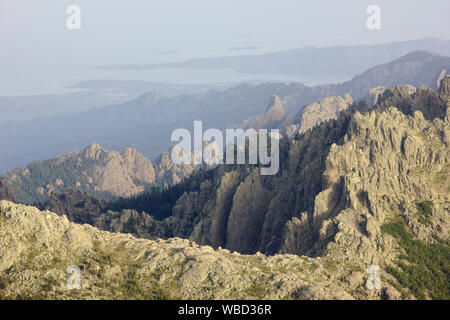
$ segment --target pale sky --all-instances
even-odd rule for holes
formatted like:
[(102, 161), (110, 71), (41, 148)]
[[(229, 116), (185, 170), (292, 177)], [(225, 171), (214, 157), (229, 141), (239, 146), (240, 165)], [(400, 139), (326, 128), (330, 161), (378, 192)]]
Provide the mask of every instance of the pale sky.
[[(306, 45), (323, 46), (380, 43), (429, 37), (450, 38), (450, 1), (446, 0), (320, 0), (314, 1), (290, 0), (71, 0), (0, 0), (0, 72), (6, 74), (20, 69), (59, 70), (63, 68), (87, 68), (97, 65), (178, 61), (197, 57), (260, 53), (293, 48)], [(69, 31), (66, 27), (66, 7), (71, 4), (79, 5), (81, 12), (81, 30)], [(372, 4), (378, 5), (381, 9), (382, 29), (375, 31), (366, 28), (366, 8)], [(229, 50), (241, 47), (259, 47), (263, 49), (243, 51)]]

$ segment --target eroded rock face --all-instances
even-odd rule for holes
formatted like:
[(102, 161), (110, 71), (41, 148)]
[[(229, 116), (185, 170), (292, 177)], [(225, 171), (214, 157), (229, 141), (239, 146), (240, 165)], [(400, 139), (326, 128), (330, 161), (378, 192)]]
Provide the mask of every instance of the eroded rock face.
[[(246, 253), (253, 253), (259, 250), (259, 243), (264, 221), (265, 211), (268, 205), (268, 199), (270, 198), (269, 191), (262, 185), (259, 170), (255, 169), (238, 187), (233, 197), (233, 203), (228, 220), (226, 243), (226, 247), (231, 250)], [(241, 237), (244, 233), (248, 236)]]
[(153, 163), (134, 148), (126, 148), (121, 152), (109, 151), (97, 144), (92, 144), (80, 152), (72, 153), (48, 160), (34, 162), (22, 169), (15, 169), (4, 175), (5, 180), (21, 201), (26, 203), (43, 202), (53, 194), (62, 194), (71, 189), (75, 189), (86, 192), (90, 195), (105, 199), (109, 199), (113, 197), (130, 197), (148, 190), (153, 186), (166, 187), (176, 184), (196, 170), (200, 166), (186, 165), (175, 165), (170, 158), (170, 150), (164, 153)]
[(108, 192), (116, 196), (132, 196), (145, 190), (145, 186), (155, 182), (155, 171), (153, 165), (149, 160), (136, 150), (131, 148), (126, 148), (120, 153), (113, 151), (107, 151), (99, 145), (93, 144), (83, 151), (84, 158), (99, 162), (91, 168), (91, 174), (88, 173), (92, 180), (92, 184), (97, 191)]
[(53, 193), (63, 193), (68, 189), (78, 189), (99, 196), (107, 198), (114, 196), (130, 196), (142, 192), (156, 181), (154, 165), (135, 149), (127, 148), (121, 152), (109, 151), (97, 144), (93, 144), (82, 151), (61, 156), (50, 160), (34, 162), (22, 169), (15, 169), (6, 174), (4, 178), (22, 201), (26, 202), (43, 201)]
[[(364, 281), (363, 265), (343, 263), (338, 265), (326, 258), (312, 259), (290, 255), (278, 255), (270, 257), (259, 254), (252, 256), (243, 255), (223, 249), (215, 250), (207, 246), (200, 246), (193, 242), (181, 239), (158, 240), (154, 241), (135, 238), (128, 234), (117, 234), (101, 231), (89, 225), (79, 225), (48, 211), (40, 211), (35, 208), (0, 200), (0, 270), (2, 287), (0, 294), (1, 298), (68, 299), (155, 299), (172, 298), (195, 299), (351, 299), (358, 297), (358, 288)], [(81, 289), (70, 291), (65, 283), (70, 275), (65, 270), (71, 265), (80, 267)], [(351, 281), (336, 285), (336, 281), (346, 275)]]
[[(371, 105), (375, 105), (379, 103), (384, 94), (388, 89), (388, 88), (382, 86), (378, 86), (369, 90), (369, 94), (366, 96), (365, 100), (367, 103)], [(414, 86), (410, 85), (403, 85), (396, 88), (402, 88), (406, 94), (410, 95), (416, 92), (416, 88)]]
[[(409, 225), (420, 239), (430, 240), (431, 234), (435, 234), (444, 239), (448, 239), (448, 192), (450, 185), (448, 170), (450, 162), (450, 151), (448, 143), (450, 132), (449, 123), (436, 118), (433, 122), (427, 121), (420, 112), (415, 112), (413, 116), (408, 116), (393, 107), (381, 113), (375, 111), (365, 114), (355, 113), (343, 145), (333, 144), (327, 157), (325, 170), (323, 174), (326, 188), (315, 197), (314, 210), (309, 220), (294, 218), (288, 225), (283, 252), (313, 255), (337, 252), (345, 248), (345, 254), (351, 257), (357, 257), (367, 262), (384, 263), (395, 256), (391, 241), (381, 235), (381, 226), (391, 214), (400, 212), (407, 217)], [(418, 221), (417, 210), (415, 203), (419, 199), (433, 202), (433, 217), (428, 227)]]

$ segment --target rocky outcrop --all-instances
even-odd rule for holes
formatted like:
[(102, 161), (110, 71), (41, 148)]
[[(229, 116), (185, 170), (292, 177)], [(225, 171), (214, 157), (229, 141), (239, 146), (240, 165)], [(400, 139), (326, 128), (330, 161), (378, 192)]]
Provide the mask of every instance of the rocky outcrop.
[(268, 107), (266, 111), (262, 116), (258, 117), (255, 127), (257, 129), (270, 129), (278, 127), (279, 123), (283, 121), (286, 115), (284, 108), (283, 108), (281, 100), (277, 95), (272, 96)]
[(448, 72), (446, 68), (443, 68), (436, 82), (436, 87), (439, 91), (441, 83), (443, 79), (447, 76)]
[[(283, 251), (310, 255), (333, 254), (345, 247), (345, 255), (351, 256), (378, 264), (385, 264), (395, 257), (395, 251), (391, 242), (381, 234), (381, 225), (396, 214), (403, 215), (416, 235), (421, 239), (430, 240), (431, 235), (435, 234), (444, 239), (448, 239), (448, 191), (450, 187), (448, 172), (450, 161), (448, 138), (450, 134), (450, 125), (437, 118), (432, 122), (427, 121), (420, 112), (416, 112), (413, 117), (407, 116), (393, 107), (382, 113), (374, 112), (364, 114), (356, 113), (351, 123), (349, 132), (343, 145), (332, 145), (326, 161), (326, 169), (323, 175), (326, 188), (316, 196), (312, 213), (309, 220), (294, 218), (288, 225)], [(418, 220), (416, 204), (419, 201), (431, 201), (434, 207), (430, 225), (426, 226)]]
[[(433, 121), (435, 118), (444, 119), (448, 111), (448, 107), (446, 103), (446, 96), (443, 92), (444, 89), (437, 92), (431, 89), (421, 86), (414, 90), (406, 86), (399, 86), (394, 88), (385, 90), (382, 95), (378, 98), (377, 105), (378, 110), (385, 110), (393, 106), (405, 114), (412, 116), (416, 111), (420, 111), (427, 120)], [(445, 87), (447, 81), (443, 81)]]
[(293, 124), (286, 126), (283, 130), (288, 137), (292, 137), (296, 134), (301, 134), (325, 121), (332, 119), (336, 119), (342, 111), (347, 110), (349, 106), (353, 103), (352, 97), (348, 94), (341, 97), (328, 97), (316, 103), (309, 104), (299, 111), (299, 112), (294, 119)]
[(442, 101), (446, 104), (447, 108), (447, 114), (450, 107), (450, 76), (447, 76), (441, 81), (439, 89), (439, 96)]
[(172, 161), (171, 156), (172, 148), (169, 148), (169, 150), (161, 154), (153, 163), (155, 168), (156, 178), (157, 184), (162, 187), (168, 187), (176, 184), (181, 182), (183, 178), (190, 176), (195, 170), (199, 169), (200, 165), (182, 164), (177, 165)]
[[(91, 226), (75, 224), (53, 213), (0, 200), (0, 298), (17, 299), (164, 299), (172, 298), (193, 299), (331, 299), (380, 298), (380, 294), (366, 292), (358, 288), (363, 285), (366, 277), (363, 265), (346, 263), (336, 264), (325, 258), (312, 259), (290, 255), (277, 255), (270, 257), (259, 254), (253, 256), (243, 255), (223, 249), (216, 250), (207, 246), (200, 246), (193, 242), (177, 238), (157, 241), (138, 239), (128, 234), (117, 234), (101, 231)], [(69, 289), (67, 283), (72, 271), (79, 269), (79, 289)]]
[[(370, 105), (374, 105), (379, 103), (384, 94), (388, 89), (388, 88), (382, 86), (378, 86), (369, 90), (369, 94), (366, 96), (365, 101)], [(406, 91), (406, 93), (410, 95), (416, 92), (416, 88), (411, 85), (406, 85), (402, 86), (398, 86), (402, 88)]]
[(107, 192), (117, 196), (132, 196), (145, 190), (145, 186), (155, 182), (155, 171), (153, 165), (149, 160), (136, 150), (131, 148), (126, 148), (120, 153), (112, 151), (107, 151), (99, 145), (93, 144), (83, 151), (83, 158), (99, 163), (92, 169), (91, 168), (94, 190), (103, 192)]
[[(295, 116), (290, 115), (286, 113), (283, 107), (283, 103), (279, 97), (273, 96), (265, 113), (259, 116), (247, 120), (242, 124), (246, 129), (250, 128), (259, 129), (279, 129), (282, 135), (292, 138), (297, 134), (301, 134), (307, 131), (325, 121), (332, 119), (336, 119), (342, 111), (347, 110), (349, 106), (354, 102), (349, 93), (343, 96), (331, 96), (323, 99), (318, 102), (311, 103), (305, 106), (299, 106), (299, 110)], [(286, 98), (283, 102), (289, 105), (295, 104), (295, 99)]]

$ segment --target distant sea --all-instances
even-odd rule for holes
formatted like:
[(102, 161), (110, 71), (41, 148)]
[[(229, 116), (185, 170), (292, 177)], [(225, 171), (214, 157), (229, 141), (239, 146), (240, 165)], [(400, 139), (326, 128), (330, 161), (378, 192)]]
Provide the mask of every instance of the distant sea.
[(301, 82), (307, 85), (313, 85), (342, 82), (349, 79), (336, 79), (310, 78), (281, 74), (253, 74), (241, 73), (234, 70), (220, 69), (197, 70), (185, 69), (166, 69), (144, 70), (107, 70), (88, 68), (81, 68), (73, 70), (69, 67), (65, 69), (55, 70), (46, 70), (38, 67), (21, 70), (12, 70), (0, 73), (0, 96), (18, 95), (59, 94), (69, 92), (74, 90), (69, 88), (71, 83), (87, 80), (103, 80), (107, 79), (118, 80), (136, 80), (177, 84), (202, 84), (232, 82), (244, 82), (252, 80), (292, 82)]

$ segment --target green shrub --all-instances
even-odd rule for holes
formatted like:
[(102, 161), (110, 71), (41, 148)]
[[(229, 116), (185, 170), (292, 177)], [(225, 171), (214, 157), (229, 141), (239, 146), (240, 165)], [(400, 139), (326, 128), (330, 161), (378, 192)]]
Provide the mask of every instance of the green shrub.
[(386, 270), (395, 277), (403, 287), (409, 288), (413, 295), (419, 299), (425, 299), (429, 297), (433, 299), (446, 300), (450, 299), (449, 269), (450, 249), (447, 241), (439, 240), (434, 244), (429, 244), (414, 237), (403, 221), (386, 223), (382, 227), (383, 232), (391, 235), (397, 239), (400, 245), (404, 250), (406, 254), (401, 255), (398, 263), (398, 267), (390, 266)]
[(433, 209), (433, 202), (431, 201), (423, 201), (421, 202), (416, 202), (418, 218), (419, 222), (423, 223), (424, 224), (431, 224), (431, 217)]

